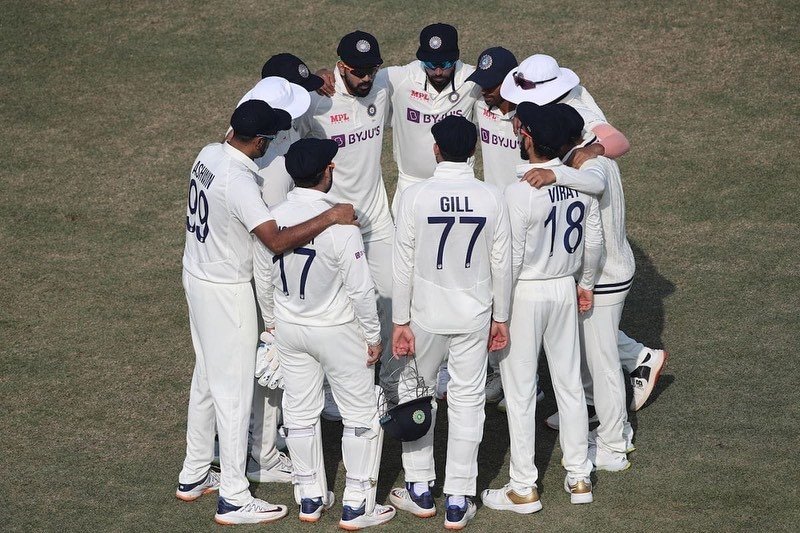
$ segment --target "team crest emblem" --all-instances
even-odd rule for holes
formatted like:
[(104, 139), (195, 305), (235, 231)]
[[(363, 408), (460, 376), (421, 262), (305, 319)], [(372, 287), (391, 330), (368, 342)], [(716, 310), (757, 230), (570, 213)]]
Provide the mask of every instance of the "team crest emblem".
[(374, 117), (376, 114), (376, 107), (374, 104), (370, 104), (367, 108), (367, 112), (370, 117)]
[(442, 44), (442, 39), (438, 36), (434, 36), (430, 38), (429, 43), (430, 48), (435, 50), (440, 48)]
[(370, 43), (366, 40), (362, 39), (363, 40), (359, 40), (356, 44), (356, 49), (360, 52), (364, 53), (368, 52), (371, 48), (371, 47)]
[(421, 424), (425, 422), (426, 417), (425, 413), (421, 410), (416, 410), (412, 415), (412, 420), (417, 424)]
[(309, 74), (309, 70), (307, 66), (304, 64), (300, 64), (298, 67), (298, 71), (299, 75), (303, 78), (308, 78)]
[(448, 98), (450, 102), (455, 103), (459, 100), (459, 94), (456, 92), (451, 92)]
[(486, 55), (482, 56), (479, 62), (478, 67), (482, 70), (486, 70), (492, 66), (492, 61), (493, 63), (492, 57), (488, 54), (484, 54)]

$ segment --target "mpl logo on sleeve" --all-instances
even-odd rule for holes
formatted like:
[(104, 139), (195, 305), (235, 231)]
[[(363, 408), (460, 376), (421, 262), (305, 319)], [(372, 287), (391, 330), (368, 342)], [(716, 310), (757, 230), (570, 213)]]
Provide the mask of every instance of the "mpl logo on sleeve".
[(407, 120), (412, 121), (410, 122), (420, 123), (420, 117), (421, 115), (419, 111), (412, 108), (408, 108), (407, 111)]

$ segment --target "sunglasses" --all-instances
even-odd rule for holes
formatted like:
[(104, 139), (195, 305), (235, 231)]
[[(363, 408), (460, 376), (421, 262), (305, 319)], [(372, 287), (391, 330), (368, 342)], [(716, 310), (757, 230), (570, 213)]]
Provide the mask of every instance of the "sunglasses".
[(346, 70), (350, 72), (353, 75), (359, 78), (364, 78), (368, 76), (374, 77), (378, 71), (380, 67), (380, 65), (369, 67), (352, 67), (342, 62), (342, 64)]
[(536, 81), (527, 80), (520, 72), (515, 72), (513, 76), (514, 83), (522, 89), (525, 90), (535, 89), (537, 85), (552, 81), (556, 79), (556, 77), (551, 78), (546, 80)]
[(438, 62), (424, 61), (422, 63), (425, 68), (429, 70), (435, 70), (439, 68), (443, 70), (449, 69), (455, 65), (456, 61), (442, 61)]
[(259, 134), (255, 137), (263, 138), (267, 140), (272, 141), (276, 139), (277, 135), (269, 135)]

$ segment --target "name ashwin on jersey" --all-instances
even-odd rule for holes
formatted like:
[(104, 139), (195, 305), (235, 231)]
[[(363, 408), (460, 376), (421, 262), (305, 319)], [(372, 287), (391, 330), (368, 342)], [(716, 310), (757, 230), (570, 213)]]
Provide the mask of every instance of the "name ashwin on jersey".
[(209, 189), (215, 177), (215, 175), (206, 167), (202, 163), (198, 161), (194, 167), (192, 173), (198, 181), (200, 181), (206, 189)]

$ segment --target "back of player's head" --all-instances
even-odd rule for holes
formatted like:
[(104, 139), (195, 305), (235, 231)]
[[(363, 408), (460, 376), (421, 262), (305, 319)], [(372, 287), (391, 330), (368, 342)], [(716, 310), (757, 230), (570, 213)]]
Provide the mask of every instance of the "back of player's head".
[(285, 155), (285, 168), (294, 181), (296, 186), (306, 188), (314, 187), (320, 183), (326, 169), (333, 159), (338, 151), (338, 146), (335, 141), (328, 139), (307, 138), (298, 140), (291, 145)]
[(324, 82), (322, 78), (311, 73), (306, 64), (298, 57), (289, 53), (282, 53), (271, 56), (263, 65), (261, 73), (262, 79), (271, 76), (275, 76), (283, 78), (290, 82), (301, 86), (309, 92), (315, 91), (321, 87)]
[(561, 103), (555, 104), (555, 106), (561, 114), (563, 120), (568, 132), (568, 148), (570, 148), (581, 141), (583, 137), (584, 119), (575, 108), (567, 104)]
[(535, 153), (540, 157), (555, 158), (559, 156), (561, 149), (568, 141), (570, 128), (561, 111), (556, 105), (550, 104), (541, 106), (530, 102), (523, 102), (516, 108), (516, 115), (521, 124), (521, 130), (532, 139)]
[(434, 139), (439, 148), (440, 153), (443, 160), (455, 162), (465, 162), (475, 151), (477, 140), (477, 132), (474, 124), (462, 116), (451, 115), (433, 125), (431, 129)]
[(360, 68), (377, 66), (383, 63), (377, 39), (372, 35), (363, 31), (354, 31), (342, 37), (337, 48), (337, 54), (343, 62), (352, 67)]
[(234, 132), (234, 136), (242, 140), (251, 139), (255, 137), (264, 137), (276, 135), (278, 131), (290, 129), (292, 121), (291, 115), (284, 110), (272, 108), (269, 104), (261, 100), (248, 100), (237, 107), (230, 120), (230, 125)]
[(419, 45), (416, 56), (420, 61), (427, 62), (455, 61), (459, 59), (460, 53), (458, 46), (458, 34), (456, 28), (451, 25), (443, 23), (435, 23), (426, 27), (420, 32)]

